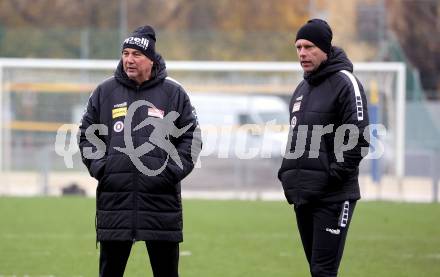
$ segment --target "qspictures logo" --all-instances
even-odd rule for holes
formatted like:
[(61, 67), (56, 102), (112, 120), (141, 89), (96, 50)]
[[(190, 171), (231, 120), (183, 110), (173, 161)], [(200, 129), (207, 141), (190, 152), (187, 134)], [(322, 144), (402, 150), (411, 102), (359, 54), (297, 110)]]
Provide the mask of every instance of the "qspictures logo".
[[(116, 122), (113, 127), (113, 130), (118, 133), (124, 131), (123, 135), (125, 147), (114, 147), (115, 150), (127, 155), (139, 171), (148, 176), (155, 176), (161, 173), (167, 165), (170, 158), (181, 169), (183, 169), (183, 163), (175, 146), (172, 142), (172, 137), (176, 139), (185, 134), (193, 126), (192, 122), (181, 128), (177, 127), (175, 121), (179, 118), (180, 114), (176, 111), (172, 111), (164, 115), (163, 111), (154, 106), (153, 104), (145, 100), (138, 100), (130, 105), (128, 109), (124, 106), (116, 109), (126, 108), (124, 113), (125, 119)], [(84, 147), (83, 152), (84, 159), (100, 159), (106, 154), (108, 146), (95, 134), (96, 131), (100, 135), (105, 136), (109, 134), (108, 126), (104, 124), (91, 124), (85, 131), (84, 135), (88, 142), (93, 145), (96, 151), (90, 146)], [(67, 136), (67, 132), (68, 128), (61, 127), (57, 133), (55, 147), (56, 154), (63, 156), (67, 167), (72, 169), (73, 163), (72, 156), (78, 149), (72, 146), (77, 144), (78, 133), (74, 135), (73, 129), (70, 138), (69, 149), (65, 151), (64, 146)], [(160, 168), (156, 169), (152, 169), (143, 164), (140, 158), (156, 148), (161, 148), (167, 155)], [(151, 126), (153, 130), (148, 139), (136, 148), (133, 141), (132, 131), (137, 131), (147, 126)], [(196, 125), (192, 135), (191, 152), (191, 157), (195, 164), (201, 149), (201, 142), (198, 133)], [(147, 106), (148, 110), (148, 116), (132, 130), (129, 126), (131, 127), (135, 111), (143, 106)]]
[[(170, 158), (177, 164), (179, 168), (183, 170), (183, 165), (176, 148), (171, 142), (171, 136), (178, 138), (191, 128), (193, 124), (191, 123), (180, 129), (176, 126), (174, 122), (180, 115), (174, 111), (169, 112), (164, 118), (162, 112), (151, 103), (145, 100), (138, 100), (130, 106), (124, 121), (124, 126), (131, 126), (135, 111), (142, 106), (147, 106), (150, 116), (145, 119), (132, 130), (135, 131), (140, 129), (150, 124), (154, 128), (150, 135), (149, 140), (144, 142), (141, 146), (135, 148), (133, 142), (132, 132), (131, 128), (124, 128), (124, 140), (126, 148), (114, 147), (114, 149), (127, 155), (139, 171), (148, 176), (155, 176), (161, 173), (167, 165)], [(149, 168), (143, 164), (140, 158), (152, 150), (157, 147), (165, 151), (167, 155), (166, 159), (161, 167), (155, 170)]]
[[(344, 162), (344, 153), (353, 149), (357, 146), (361, 138), (368, 142), (367, 146), (361, 147), (361, 156), (367, 159), (380, 159), (385, 151), (384, 139), (386, 135), (386, 127), (380, 124), (371, 124), (360, 130), (355, 124), (345, 124), (338, 126), (331, 124), (325, 126), (321, 125), (297, 125), (295, 121), (290, 123), (289, 134), (283, 134), (274, 121), (269, 121), (266, 125), (246, 124), (235, 129), (228, 125), (224, 126), (205, 126), (203, 132), (198, 124), (192, 135), (191, 152), (192, 161), (197, 168), (201, 167), (200, 157), (214, 155), (221, 159), (233, 158), (244, 159), (282, 157), (286, 159), (297, 159), (303, 157), (313, 159), (318, 159), (322, 140), (328, 133), (332, 137), (333, 153), (337, 162)], [(139, 171), (149, 176), (154, 176), (163, 171), (170, 159), (182, 170), (183, 164), (176, 147), (172, 142), (182, 136), (192, 127), (192, 123), (186, 126), (177, 127), (175, 121), (180, 117), (179, 113), (172, 111), (166, 114), (151, 103), (144, 100), (138, 100), (127, 107), (125, 103), (115, 105), (115, 109), (125, 109), (116, 111), (125, 116), (124, 120), (117, 120), (111, 128), (117, 133), (123, 133), (124, 147), (114, 147), (115, 150), (128, 156)], [(54, 152), (63, 157), (67, 168), (73, 168), (73, 156), (80, 151), (77, 143), (78, 127), (71, 124), (60, 126), (57, 133)], [(85, 137), (94, 147), (85, 147), (82, 152), (85, 159), (99, 159), (104, 157), (108, 146), (95, 135), (96, 131), (101, 136), (108, 136), (110, 127), (103, 124), (92, 124), (84, 132)], [(152, 170), (142, 163), (140, 158), (156, 148), (161, 148), (167, 155), (160, 168)], [(132, 132), (147, 127), (151, 129), (151, 135), (140, 145), (134, 146)], [(132, 121), (135, 111), (142, 106), (147, 106), (148, 116), (139, 124), (132, 129)], [(246, 143), (254, 132), (261, 135), (262, 140), (260, 148)], [(287, 144), (281, 143), (274, 148), (270, 139), (273, 135), (275, 130), (277, 136), (288, 137)], [(294, 129), (297, 133), (294, 140), (292, 133)], [(309, 148), (308, 155), (304, 150)], [(204, 145), (203, 150), (201, 146), (202, 140)], [(193, 116), (197, 118), (194, 109)]]

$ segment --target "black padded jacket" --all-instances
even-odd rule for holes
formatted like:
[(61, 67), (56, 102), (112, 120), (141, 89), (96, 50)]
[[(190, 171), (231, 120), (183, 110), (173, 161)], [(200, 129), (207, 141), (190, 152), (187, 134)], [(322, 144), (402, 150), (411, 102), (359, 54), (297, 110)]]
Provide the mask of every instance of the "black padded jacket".
[[(179, 83), (167, 77), (164, 59), (159, 54), (152, 73), (152, 78), (139, 85), (128, 78), (120, 61), (114, 75), (100, 84), (91, 95), (80, 125), (79, 144), (83, 160), (91, 176), (98, 179), (96, 223), (98, 241), (115, 240), (123, 241), (132, 240), (162, 240), (179, 242), (183, 240), (182, 231), (183, 225), (180, 181), (191, 172), (201, 148), (200, 132), (195, 111), (187, 94)], [(170, 119), (173, 125), (163, 124), (169, 112), (177, 112), (179, 117)], [(106, 130), (94, 130), (92, 124), (102, 124)], [(177, 152), (165, 147), (163, 142), (171, 142)], [(93, 142), (90, 138), (92, 134), (103, 143)], [(151, 120), (139, 128), (135, 128), (145, 120)], [(138, 103), (135, 109), (130, 109), (134, 103)], [(128, 121), (130, 110), (134, 112)], [(91, 134), (87, 137), (86, 132), (87, 128)], [(132, 153), (135, 148), (136, 155)], [(162, 144), (162, 148), (157, 145)]]
[[(368, 117), (367, 100), (362, 85), (353, 74), (353, 66), (342, 49), (333, 47), (328, 59), (321, 64), (316, 71), (304, 74), (304, 79), (297, 87), (291, 99), (289, 108), (291, 125), (286, 153), (278, 173), (278, 177), (282, 184), (287, 201), (291, 204), (299, 205), (312, 202), (334, 202), (360, 199), (360, 193), (358, 180), (359, 170), (359, 164), (363, 157), (368, 151), (369, 142)], [(335, 134), (342, 134), (339, 138), (335, 140)]]

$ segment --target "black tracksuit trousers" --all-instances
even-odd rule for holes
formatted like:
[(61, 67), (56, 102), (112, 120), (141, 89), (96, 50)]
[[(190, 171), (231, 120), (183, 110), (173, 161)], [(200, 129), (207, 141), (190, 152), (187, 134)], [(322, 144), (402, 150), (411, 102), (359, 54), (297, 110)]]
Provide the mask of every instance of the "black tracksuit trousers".
[[(154, 277), (178, 277), (179, 247), (179, 243), (175, 242), (161, 241), (145, 241)], [(129, 257), (133, 242), (129, 241), (100, 241), (99, 277), (123, 277), (125, 269)]]
[(309, 264), (312, 277), (333, 277), (337, 276), (339, 266), (342, 256), (349, 225), (357, 201), (350, 202), (345, 201), (340, 203), (318, 203), (295, 206), (296, 220), (304, 250)]

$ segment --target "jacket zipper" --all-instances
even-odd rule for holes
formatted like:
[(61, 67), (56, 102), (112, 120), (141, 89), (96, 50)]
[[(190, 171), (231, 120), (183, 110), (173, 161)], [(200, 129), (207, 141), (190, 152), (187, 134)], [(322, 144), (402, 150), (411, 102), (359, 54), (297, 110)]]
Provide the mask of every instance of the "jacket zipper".
[[(308, 101), (311, 96), (311, 89), (309, 84), (309, 90), (305, 93), (303, 95), (303, 99), (301, 104), (302, 108), (303, 112), (302, 110), (301, 120), (304, 124), (306, 122), (305, 117), (306, 109)], [(298, 161), (298, 178), (300, 181), (302, 170), (302, 160), (304, 157), (305, 153), (303, 153), (303, 155)], [(300, 186), (299, 195), (299, 199), (302, 199), (302, 192), (304, 191), (305, 187), (304, 187), (302, 182), (301, 181), (299, 182)], [(308, 138), (308, 132), (309, 130), (307, 129), (306, 137), (306, 141), (305, 142), (307, 146)], [(300, 125), (301, 121), (297, 124)]]
[[(134, 188), (133, 195), (133, 213), (132, 234), (132, 238), (133, 244), (136, 240), (137, 230), (138, 208), (138, 203), (137, 199), (138, 193), (138, 183), (137, 181), (138, 177), (138, 173), (136, 168), (134, 168), (133, 177), (133, 190)], [(131, 136), (135, 139), (133, 143), (135, 148), (139, 146), (139, 144), (137, 136)], [(139, 86), (136, 87), (136, 92), (135, 99), (138, 100), (139, 90)], [(137, 122), (136, 120), (136, 116), (134, 114), (132, 124)], [(131, 128), (131, 126), (128, 127)]]

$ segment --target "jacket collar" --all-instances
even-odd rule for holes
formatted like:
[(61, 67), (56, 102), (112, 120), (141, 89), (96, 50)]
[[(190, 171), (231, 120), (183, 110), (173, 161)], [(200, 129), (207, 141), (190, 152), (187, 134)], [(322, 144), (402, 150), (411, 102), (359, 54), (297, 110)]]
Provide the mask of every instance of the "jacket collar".
[(129, 78), (123, 69), (122, 58), (119, 62), (114, 74), (116, 80), (123, 85), (132, 89), (143, 89), (148, 88), (154, 86), (160, 82), (167, 77), (167, 74), (165, 62), (162, 56), (157, 53), (156, 61), (158, 61), (154, 63), (152, 70), (151, 78), (145, 81), (140, 85), (135, 82)]
[(353, 65), (347, 56), (343, 49), (333, 46), (327, 60), (321, 63), (321, 64), (315, 71), (308, 73), (304, 73), (304, 79), (311, 85), (315, 85), (315, 86), (319, 84), (331, 75), (337, 72), (342, 70), (346, 70), (353, 73)]

